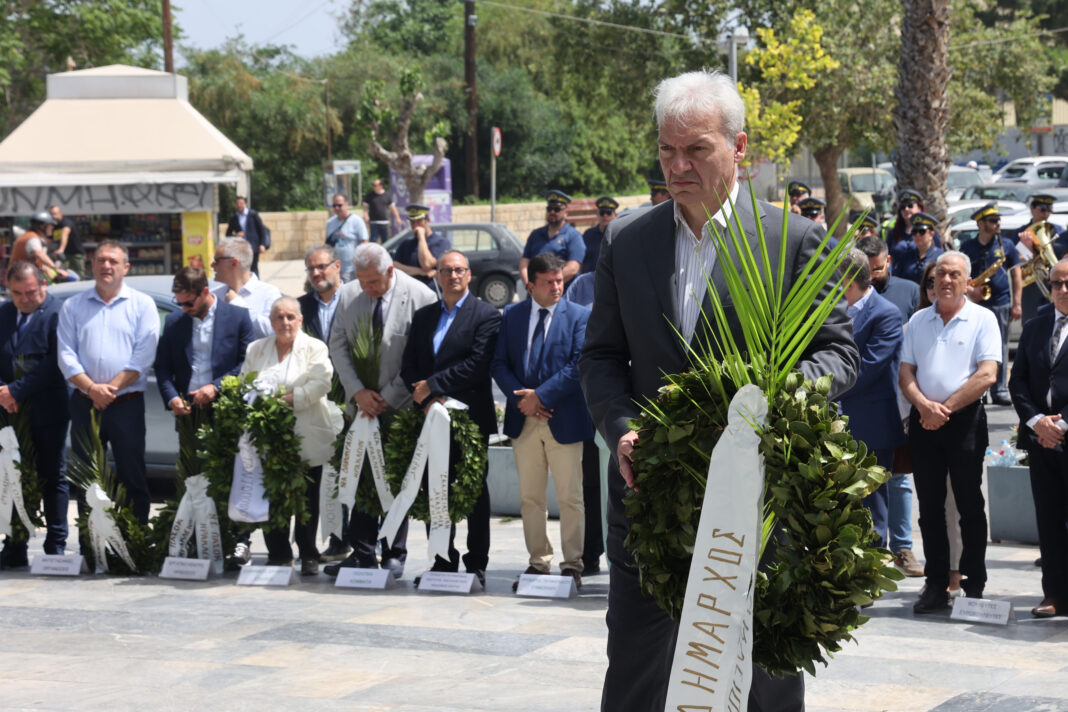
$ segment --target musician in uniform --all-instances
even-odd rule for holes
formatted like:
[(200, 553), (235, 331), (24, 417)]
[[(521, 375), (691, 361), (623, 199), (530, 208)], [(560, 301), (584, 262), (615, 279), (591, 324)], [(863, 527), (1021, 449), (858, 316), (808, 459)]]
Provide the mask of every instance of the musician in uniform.
[(978, 209), (971, 217), (977, 223), (979, 232), (974, 240), (965, 241), (959, 250), (971, 259), (971, 284), (966, 295), (972, 300), (992, 310), (998, 322), (1002, 343), (1002, 361), (998, 364), (997, 379), (990, 394), (994, 405), (1011, 406), (1011, 401), (1008, 389), (1006, 363), (1008, 359), (1008, 328), (1010, 321), (1020, 319), (1022, 314), (1022, 285), (1018, 254), (1012, 241), (1000, 235), (1000, 218), (997, 203), (991, 202)]
[[(1022, 298), (1022, 321), (1025, 323), (1035, 316), (1038, 308), (1047, 302), (1047, 296), (1040, 288), (1036, 280), (1044, 280), (1054, 263), (1068, 252), (1068, 234), (1059, 226), (1049, 221), (1055, 197), (1047, 194), (1033, 194), (1030, 199), (1030, 208), (1032, 219), (1029, 225), (1019, 230), (1016, 235), (1016, 249), (1021, 262)], [(1037, 275), (1033, 272), (1035, 265), (1046, 262)], [(1041, 256), (1044, 250), (1043, 245), (1047, 245), (1052, 252)], [(1040, 263), (1032, 263), (1037, 258)]]

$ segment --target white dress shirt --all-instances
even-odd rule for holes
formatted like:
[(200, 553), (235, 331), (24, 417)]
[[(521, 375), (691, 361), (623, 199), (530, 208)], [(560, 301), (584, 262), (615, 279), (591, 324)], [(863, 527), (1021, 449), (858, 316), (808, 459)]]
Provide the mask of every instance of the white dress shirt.
[[(679, 204), (674, 203), (674, 217), (676, 225), (675, 259), (676, 279), (676, 295), (678, 308), (679, 328), (687, 343), (691, 340), (697, 325), (702, 305), (707, 289), (707, 279), (711, 274), (716, 262), (715, 242), (711, 237), (711, 225), (706, 221), (702, 227), (703, 240), (696, 237), (682, 214)], [(722, 232), (732, 214), (731, 204), (737, 201), (739, 190), (737, 180), (730, 191), (730, 202), (724, 204), (712, 218)]]

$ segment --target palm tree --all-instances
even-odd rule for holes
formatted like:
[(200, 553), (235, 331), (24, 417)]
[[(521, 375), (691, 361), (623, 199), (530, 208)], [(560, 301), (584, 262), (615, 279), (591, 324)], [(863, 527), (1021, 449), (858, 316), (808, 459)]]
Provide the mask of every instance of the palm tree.
[(949, 26), (950, 16), (948, 0), (902, 0), (904, 9), (901, 39), (902, 43), (894, 115), (899, 151), (895, 163), (898, 185), (916, 190), (923, 195), (927, 211), (939, 221), (941, 234), (947, 234), (945, 187), (949, 161), (946, 138), (948, 116), (947, 93), (951, 72), (948, 61)]

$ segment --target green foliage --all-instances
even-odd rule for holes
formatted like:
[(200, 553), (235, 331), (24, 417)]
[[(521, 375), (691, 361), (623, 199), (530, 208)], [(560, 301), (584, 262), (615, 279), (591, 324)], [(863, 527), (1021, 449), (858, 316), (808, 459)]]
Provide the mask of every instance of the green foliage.
[[(453, 447), (459, 449), (460, 455), (451, 471), (448, 495), (450, 520), (455, 523), (463, 520), (471, 513), (484, 486), (487, 458), (487, 450), (480, 430), (464, 410), (450, 410), (452, 442)], [(425, 417), (419, 410), (408, 410), (397, 413), (390, 424), (388, 438), (383, 445), (386, 464), (387, 479), (394, 494), (398, 493), (412, 458)], [(409, 511), (410, 517), (425, 522), (430, 522), (429, 500), (425, 487), (421, 488)], [(361, 475), (360, 490), (367, 482), (373, 491), (374, 486), (369, 477)], [(374, 495), (375, 502), (377, 510), (377, 495)]]
[(399, 55), (430, 55), (446, 49), (457, 32), (462, 32), (463, 5), (449, 0), (354, 0), (341, 28), (355, 42), (371, 40), (384, 49)]
[(5, 0), (0, 7), (0, 135), (7, 135), (45, 99), (45, 77), (47, 73), (66, 71), (68, 56), (79, 69), (119, 63), (155, 68), (161, 64), (162, 27), (159, 3), (154, 0), (40, 0), (36, 2), (21, 0)]

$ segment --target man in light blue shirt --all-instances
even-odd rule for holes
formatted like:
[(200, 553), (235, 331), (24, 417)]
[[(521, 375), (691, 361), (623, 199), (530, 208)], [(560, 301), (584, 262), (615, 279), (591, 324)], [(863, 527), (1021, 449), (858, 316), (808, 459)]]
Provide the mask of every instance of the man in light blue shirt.
[(66, 301), (60, 314), (58, 329), (58, 359), (60, 370), (74, 389), (70, 399), (71, 439), (75, 456), (88, 460), (87, 444), (91, 426), (91, 408), (100, 414), (100, 437), (105, 447), (111, 443), (119, 480), (124, 487), (135, 516), (143, 523), (147, 523), (150, 502), (145, 473), (145, 418), (144, 395), (149, 370), (155, 358), (159, 329), (159, 317), (154, 301), (148, 296), (122, 284), (130, 266), (127, 250), (118, 242), (107, 240), (99, 245), (91, 262), (96, 286)]
[(368, 233), (362, 218), (350, 212), (347, 196), (338, 193), (332, 200), (332, 207), (334, 214), (328, 221), (326, 228), (326, 243), (334, 248), (342, 266), (342, 279), (346, 282), (353, 280), (355, 276), (353, 261), (355, 249), (359, 244), (368, 240)]

